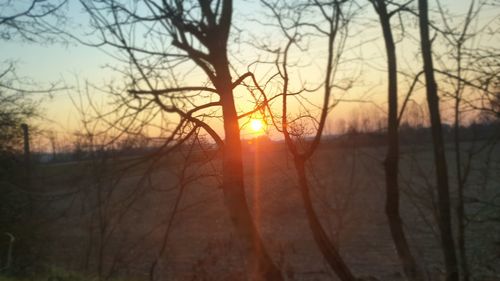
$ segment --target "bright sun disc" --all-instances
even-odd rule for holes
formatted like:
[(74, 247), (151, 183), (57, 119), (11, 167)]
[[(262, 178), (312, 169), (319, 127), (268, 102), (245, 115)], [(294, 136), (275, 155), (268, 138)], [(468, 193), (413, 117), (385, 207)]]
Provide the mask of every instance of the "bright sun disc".
[(262, 120), (254, 119), (252, 119), (250, 125), (251, 127), (254, 132), (261, 132), (263, 129), (264, 125)]

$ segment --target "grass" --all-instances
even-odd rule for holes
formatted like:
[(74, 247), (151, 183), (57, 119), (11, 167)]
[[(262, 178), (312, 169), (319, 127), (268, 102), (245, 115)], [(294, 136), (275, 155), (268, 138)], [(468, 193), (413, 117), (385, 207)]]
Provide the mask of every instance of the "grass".
[[(73, 271), (69, 271), (59, 267), (50, 266), (43, 272), (36, 273), (31, 276), (20, 277), (12, 276), (0, 275), (0, 281), (96, 281), (100, 280), (96, 277), (85, 276), (84, 274)], [(108, 281), (138, 281), (134, 279), (112, 278)]]
[[(150, 261), (155, 257), (163, 237), (162, 227), (170, 216), (178, 190), (176, 174), (183, 162), (182, 155), (169, 155), (157, 164), (157, 170), (152, 175), (150, 185), (138, 184), (140, 177), (151, 162), (143, 162), (125, 170), (125, 175), (116, 175), (137, 160), (132, 158), (114, 158), (102, 163), (96, 168), (87, 162), (76, 162), (38, 167), (39, 175), (50, 179), (37, 183), (49, 191), (72, 188), (77, 184), (85, 187), (84, 192), (51, 201), (40, 209), (42, 214), (60, 213), (64, 215), (54, 226), (54, 232), (47, 242), (47, 251), (54, 262), (65, 264), (67, 257), (83, 256), (91, 245), (95, 245), (89, 257), (94, 258), (98, 247), (97, 232), (89, 237), (88, 222), (98, 225), (98, 213), (96, 207), (97, 195), (108, 196), (110, 201), (103, 205), (103, 221), (109, 224), (105, 229), (116, 228), (107, 241), (105, 257), (109, 261), (116, 256), (134, 262), (121, 264), (118, 273), (141, 278), (148, 273)], [(385, 280), (395, 280), (400, 268), (391, 243), (384, 213), (384, 183), (383, 162), (386, 147), (330, 146), (326, 143), (313, 159), (310, 174), (314, 187), (315, 202), (325, 224), (338, 238), (354, 271), (360, 275), (373, 275)], [(224, 241), (231, 238), (232, 225), (226, 211), (221, 193), (216, 187), (217, 182), (208, 176), (218, 171), (219, 163), (206, 164), (202, 161), (193, 161), (185, 171), (187, 179), (200, 175), (209, 175), (194, 182), (187, 188), (174, 221), (174, 230), (169, 238), (168, 248), (158, 273), (165, 280), (237, 280), (235, 276), (241, 276), (241, 258), (237, 247), (228, 247), (212, 241)], [(260, 154), (250, 150), (244, 152), (247, 194), (250, 207), (254, 212), (258, 226), (274, 258), (281, 254), (298, 280), (329, 279), (323, 265), (317, 262), (320, 258), (310, 235), (295, 182), (293, 163), (280, 146), (264, 148)], [(440, 267), (440, 254), (438, 245), (424, 219), (429, 215), (432, 224), (431, 207), (425, 204), (435, 185), (431, 145), (421, 144), (402, 147), (400, 181), (415, 200), (402, 200), (403, 216), (411, 223), (408, 227), (413, 238), (412, 242), (419, 247), (421, 260), (431, 269)], [(500, 180), (494, 167), (484, 165), (489, 155), (498, 160), (497, 151), (476, 156), (467, 194), (489, 202), (498, 191), (495, 187)], [(471, 222), (468, 234), (471, 262), (482, 266), (492, 264), (487, 258), (493, 254), (492, 242), (496, 239), (498, 225)], [(0, 281), (82, 280), (97, 281), (95, 277), (53, 268), (38, 276), (24, 279), (0, 277)], [(108, 188), (106, 184), (87, 187), (85, 183), (96, 181), (95, 175), (122, 179), (116, 186)], [(455, 178), (453, 153), (448, 153), (450, 164), (450, 178)], [(496, 208), (489, 206), (480, 210), (481, 215), (494, 215)], [(480, 207), (477, 203), (470, 203), (467, 210), (470, 214)], [(474, 267), (476, 276), (480, 276), (478, 267)], [(414, 201), (423, 211), (418, 213)], [(116, 219), (115, 213), (125, 215)], [(112, 279), (118, 281), (127, 281), (131, 279)], [(97, 226), (91, 231), (98, 231)]]

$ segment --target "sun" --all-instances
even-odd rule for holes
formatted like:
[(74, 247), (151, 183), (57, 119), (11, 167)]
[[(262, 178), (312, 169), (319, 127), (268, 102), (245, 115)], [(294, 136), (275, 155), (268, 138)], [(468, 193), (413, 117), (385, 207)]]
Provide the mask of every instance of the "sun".
[(250, 126), (253, 132), (256, 133), (262, 133), (264, 129), (264, 124), (263, 120), (259, 119), (252, 119), (250, 122)]

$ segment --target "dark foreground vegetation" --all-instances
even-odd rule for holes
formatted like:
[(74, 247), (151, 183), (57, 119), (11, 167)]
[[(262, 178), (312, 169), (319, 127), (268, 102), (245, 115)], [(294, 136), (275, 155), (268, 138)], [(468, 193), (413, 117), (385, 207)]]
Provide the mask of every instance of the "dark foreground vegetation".
[[(4, 230), (15, 235), (15, 243), (2, 238), (2, 249), (12, 248), (6, 280), (150, 280), (153, 263), (157, 280), (244, 280), (243, 258), (238, 250), (218, 186), (220, 178), (217, 168), (221, 159), (211, 146), (197, 144), (180, 146), (161, 160), (154, 161), (147, 154), (131, 156), (126, 151), (107, 153), (89, 151), (86, 160), (49, 164), (32, 164), (30, 185), (26, 187), (22, 169), (12, 180), (13, 186), (2, 185), (3, 202), (2, 223)], [(380, 135), (376, 133), (356, 133), (325, 139), (308, 167), (313, 182), (312, 199), (323, 224), (351, 268), (361, 276), (371, 276), (383, 280), (403, 280), (392, 244), (384, 211), (384, 184), (383, 163), (385, 146), (379, 142)], [(262, 138), (244, 146), (246, 193), (252, 214), (272, 256), (278, 259), (280, 268), (289, 280), (331, 280), (333, 273), (321, 263), (303, 211), (292, 160), (284, 144)], [(464, 153), (475, 153), (471, 159), (466, 195), (468, 254), (476, 280), (498, 280), (500, 229), (499, 219), (500, 207), (499, 179), (500, 151), (488, 142), (490, 130), (482, 130), (489, 133), (475, 139), (461, 140)], [(402, 215), (409, 238), (429, 280), (441, 280), (442, 259), (436, 229), (436, 206), (433, 200), (432, 146), (429, 141), (410, 141), (401, 146), (401, 161)], [(453, 151), (453, 145), (448, 142), (447, 151)], [(452, 202), (456, 202), (456, 194), (452, 193)], [(451, 157), (447, 160), (452, 165), (455, 160)]]

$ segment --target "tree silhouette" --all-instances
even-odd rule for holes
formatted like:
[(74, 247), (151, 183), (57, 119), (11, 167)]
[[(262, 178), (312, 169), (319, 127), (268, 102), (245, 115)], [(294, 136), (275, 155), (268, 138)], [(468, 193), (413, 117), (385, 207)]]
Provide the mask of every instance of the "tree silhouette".
[[(404, 231), (402, 219), (400, 213), (400, 195), (398, 179), (399, 169), (399, 127), (398, 104), (398, 73), (396, 49), (390, 19), (405, 7), (399, 7), (389, 12), (387, 8), (388, 2), (384, 0), (372, 0), (371, 2), (379, 17), (379, 21), (381, 26), (386, 49), (388, 70), (387, 71), (388, 94), (387, 153), (384, 164), (385, 171), (386, 191), (386, 200), (385, 211), (388, 219), (392, 237), (406, 276), (411, 280), (417, 280), (421, 279), (420, 273), (415, 260), (412, 254)], [(406, 5), (412, 2), (410, 0)]]
[(439, 217), (438, 223), (440, 231), (441, 243), (443, 251), (445, 262), (447, 281), (459, 280), (457, 261), (457, 257), (454, 244), (454, 240), (452, 229), (450, 195), (449, 181), (443, 136), (439, 105), (438, 89), (434, 74), (434, 70), (432, 54), (432, 44), (429, 33), (428, 4), (426, 0), (419, 0), (419, 18), (420, 38), (424, 72), (426, 84), (426, 94), (430, 117), (434, 155), (436, 171)]
[[(282, 87), (278, 96), (281, 96), (281, 110), (278, 115), (270, 110), (278, 130), (283, 134), (286, 145), (293, 158), (302, 200), (315, 243), (330, 267), (341, 280), (356, 280), (355, 276), (341, 255), (336, 244), (323, 227), (315, 209), (311, 195), (312, 187), (308, 178), (306, 165), (320, 145), (321, 139), (327, 120), (328, 113), (335, 105), (332, 95), (333, 89), (343, 88), (335, 82), (336, 73), (348, 33), (348, 26), (355, 12), (351, 11), (352, 6), (346, 1), (307, 1), (299, 3), (290, 4), (278, 1), (272, 2), (262, 0), (261, 2), (270, 10), (286, 40), (283, 50), (273, 51), (277, 57), (275, 65), (278, 70), (277, 77), (282, 80)], [(291, 119), (290, 98), (312, 91), (304, 88), (294, 92), (291, 88), (291, 77), (289, 67), (294, 64), (289, 57), (292, 46), (301, 49), (300, 42), (303, 37), (314, 33), (326, 39), (327, 57), (325, 61), (324, 74), (321, 87), (322, 99), (319, 116), (315, 116), (308, 110)], [(301, 123), (304, 119), (311, 119), (315, 126), (311, 133), (312, 137), (307, 139), (306, 131), (312, 129)], [(308, 12), (321, 19), (320, 23), (309, 22), (302, 16)]]
[[(101, 35), (101, 42), (85, 44), (96, 46), (110, 47), (124, 55), (123, 59), (129, 66), (126, 76), (130, 81), (125, 90), (113, 93), (121, 101), (120, 108), (126, 113), (120, 118), (109, 123), (113, 126), (123, 125), (121, 130), (130, 134), (133, 123), (140, 119), (140, 115), (149, 111), (161, 112), (176, 120), (175, 128), (167, 132), (172, 143), (181, 143), (187, 140), (190, 131), (200, 128), (210, 135), (223, 153), (223, 165), (222, 186), (226, 206), (233, 224), (247, 263), (247, 270), (251, 280), (282, 280), (281, 273), (273, 263), (252, 220), (246, 199), (244, 188), (240, 133), (233, 89), (241, 83), (248, 75), (233, 80), (228, 55), (228, 43), (232, 20), (233, 4), (231, 0), (218, 1), (144, 1), (128, 5), (109, 0), (103, 1), (82, 1), (81, 3), (90, 17), (95, 30)], [(224, 128), (224, 140), (205, 120), (221, 111)], [(195, 73), (205, 77), (201, 79), (179, 79), (181, 70), (190, 74), (192, 68), (201, 70)], [(193, 81), (201, 84), (192, 86)]]
[(43, 0), (31, 0), (29, 1), (23, 1), (13, 4), (13, 1), (4, 1), (0, 2), (0, 34), (0, 38), (4, 40), (10, 40), (19, 39), (32, 42), (45, 43), (59, 39), (59, 32), (53, 27), (62, 24), (66, 21), (66, 17), (63, 8), (66, 4), (68, 0), (53, 0), (49, 1)]

